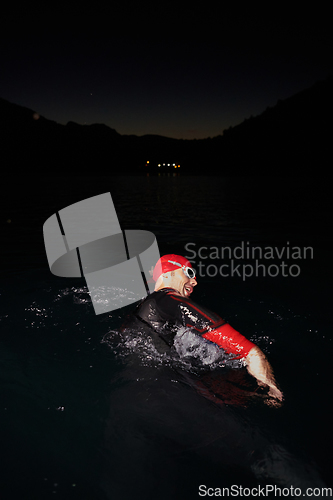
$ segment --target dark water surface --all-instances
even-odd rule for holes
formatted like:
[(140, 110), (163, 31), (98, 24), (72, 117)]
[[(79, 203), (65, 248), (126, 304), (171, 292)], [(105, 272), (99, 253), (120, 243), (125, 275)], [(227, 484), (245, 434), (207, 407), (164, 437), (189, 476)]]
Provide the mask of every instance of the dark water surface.
[[(1, 359), (1, 499), (42, 499), (52, 497), (67, 499), (198, 499), (199, 484), (211, 487), (273, 485), (306, 488), (331, 487), (332, 412), (330, 401), (332, 397), (331, 244), (331, 193), (326, 181), (313, 178), (133, 177), (29, 178), (11, 178), (2, 201), (0, 297)], [(119, 329), (130, 307), (108, 314), (95, 316), (84, 280), (56, 277), (50, 273), (45, 255), (42, 230), (43, 222), (56, 211), (80, 200), (110, 191), (123, 229), (146, 229), (156, 234), (160, 253), (179, 253), (190, 257), (202, 247), (201, 259), (196, 255), (194, 266), (203, 269), (192, 299), (217, 312), (264, 351), (273, 366), (286, 400), (280, 409), (265, 405), (266, 397), (255, 392), (242, 370), (226, 370), (218, 376), (219, 396), (216, 404), (203, 395), (185, 370), (180, 369), (175, 360), (158, 352), (153, 345), (136, 333), (124, 338)], [(259, 260), (266, 268), (266, 276), (222, 276), (217, 270), (231, 260), (214, 257), (223, 246), (237, 253), (233, 265), (255, 265), (255, 259), (239, 258), (241, 249), (255, 247), (278, 247), (285, 257)], [(311, 248), (304, 258), (292, 258), (291, 248)], [(279, 272), (275, 277), (268, 275), (268, 265), (276, 265)], [(283, 260), (289, 275), (283, 277), (280, 266)]]

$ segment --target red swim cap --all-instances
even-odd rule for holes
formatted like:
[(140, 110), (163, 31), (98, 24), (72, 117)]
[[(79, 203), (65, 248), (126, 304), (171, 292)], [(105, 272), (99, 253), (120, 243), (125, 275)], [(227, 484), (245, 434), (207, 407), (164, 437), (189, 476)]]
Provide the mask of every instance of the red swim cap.
[(176, 262), (182, 266), (193, 268), (191, 264), (186, 258), (179, 255), (173, 254), (168, 254), (161, 257), (156, 264), (153, 273), (153, 280), (156, 282), (159, 277), (162, 273), (180, 269), (181, 267), (168, 261)]

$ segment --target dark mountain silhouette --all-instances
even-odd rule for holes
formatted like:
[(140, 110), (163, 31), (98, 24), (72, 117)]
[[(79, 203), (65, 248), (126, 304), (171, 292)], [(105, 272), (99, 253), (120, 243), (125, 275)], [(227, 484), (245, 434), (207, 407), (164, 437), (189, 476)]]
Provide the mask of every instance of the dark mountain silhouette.
[(180, 140), (155, 135), (135, 136), (121, 135), (104, 124), (80, 125), (70, 121), (64, 126), (41, 116), (34, 111), (0, 99), (1, 162), (5, 173), (11, 174), (23, 170), (28, 174), (113, 174), (157, 172), (164, 169), (156, 166), (160, 161), (181, 164), (181, 174), (217, 173), (221, 175), (254, 174), (298, 174), (308, 167), (317, 169), (332, 163), (331, 142), (333, 107), (333, 79), (330, 77), (270, 107), (257, 117), (251, 117), (235, 127), (231, 127), (217, 137), (198, 140)]
[(245, 161), (249, 166), (251, 172), (255, 172), (257, 167), (276, 173), (283, 172), (290, 174), (303, 172), (305, 167), (319, 168), (331, 164), (332, 160), (331, 148), (333, 100), (333, 78), (327, 78), (327, 80), (319, 82), (308, 89), (304, 90), (289, 98), (279, 101), (273, 108), (268, 108), (260, 115), (255, 118), (251, 117), (232, 129), (224, 131), (223, 138), (223, 159), (232, 167), (240, 167)]

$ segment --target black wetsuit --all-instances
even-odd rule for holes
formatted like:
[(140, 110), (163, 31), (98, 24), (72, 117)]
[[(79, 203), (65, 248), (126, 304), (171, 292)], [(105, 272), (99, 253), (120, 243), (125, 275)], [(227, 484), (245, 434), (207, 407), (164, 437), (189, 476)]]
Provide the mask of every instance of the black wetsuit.
[(247, 339), (235, 330), (218, 315), (195, 303), (190, 298), (184, 297), (174, 289), (170, 288), (164, 288), (152, 293), (139, 304), (134, 312), (131, 321), (124, 326), (131, 326), (135, 323), (147, 327), (151, 331), (156, 332), (169, 347), (173, 346), (176, 336), (180, 330), (189, 330), (194, 334), (198, 336), (202, 342), (214, 344), (227, 353), (232, 354), (233, 359), (240, 359), (246, 356), (254, 344)]

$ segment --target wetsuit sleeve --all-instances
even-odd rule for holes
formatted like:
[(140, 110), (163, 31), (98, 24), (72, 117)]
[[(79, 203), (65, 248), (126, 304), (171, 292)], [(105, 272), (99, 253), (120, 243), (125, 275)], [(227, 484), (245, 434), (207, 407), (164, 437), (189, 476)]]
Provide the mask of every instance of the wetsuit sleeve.
[(173, 297), (180, 302), (180, 309), (183, 314), (183, 325), (191, 328), (191, 330), (207, 340), (214, 343), (225, 350), (229, 354), (234, 354), (236, 360), (247, 356), (249, 352), (256, 345), (247, 339), (215, 313), (185, 298)]
[(247, 339), (227, 323), (215, 329), (210, 330), (202, 335), (202, 337), (216, 344), (223, 349), (228, 353), (236, 354), (238, 356), (234, 359), (239, 359), (247, 356), (250, 351), (256, 345)]

